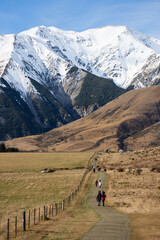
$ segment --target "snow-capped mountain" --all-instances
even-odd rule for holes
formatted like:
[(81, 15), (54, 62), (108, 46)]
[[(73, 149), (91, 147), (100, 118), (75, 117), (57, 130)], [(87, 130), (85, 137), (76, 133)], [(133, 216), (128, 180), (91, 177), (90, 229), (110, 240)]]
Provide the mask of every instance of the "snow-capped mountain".
[[(61, 104), (61, 109), (59, 113), (61, 117), (54, 121), (54, 126), (58, 126), (75, 118), (77, 113), (82, 116), (92, 111), (103, 103), (91, 102), (87, 103), (85, 107), (77, 103), (80, 94), (85, 87), (84, 81), (90, 78), (90, 84), (95, 75), (102, 78), (94, 80), (96, 84), (103, 83), (108, 85), (108, 81), (113, 82), (118, 86), (125, 89), (131, 85), (138, 87), (150, 86), (159, 81), (160, 70), (160, 40), (149, 37), (135, 31), (131, 30), (124, 26), (108, 26), (96, 29), (92, 29), (82, 32), (66, 31), (51, 27), (40, 26), (20, 33), (16, 35), (0, 35), (0, 93), (4, 93), (8, 87), (12, 92), (13, 96), (15, 92), (20, 95), (15, 100), (19, 105), (26, 104), (25, 109), (29, 108), (34, 116), (34, 118), (39, 125), (47, 128), (53, 126), (46, 117), (39, 116), (40, 103), (38, 101), (45, 101), (45, 104)], [(4, 119), (0, 117), (0, 123), (4, 123)], [(92, 92), (91, 98), (96, 94)], [(117, 96), (121, 93), (117, 90)], [(55, 105), (50, 107), (55, 109)], [(65, 117), (66, 121), (61, 120)], [(93, 74), (91, 78), (89, 73)], [(113, 95), (110, 99), (112, 101)]]
[(108, 26), (96, 29), (92, 29), (82, 32), (65, 31), (52, 27), (48, 27), (40, 26), (15, 35), (5, 35), (0, 37), (0, 70), (1, 75), (5, 80), (12, 85), (14, 85), (25, 94), (28, 92), (28, 88), (31, 87), (27, 77), (29, 77), (38, 81), (52, 85), (51, 79), (55, 78), (56, 84), (60, 84), (65, 85), (65, 75), (72, 66), (76, 66), (101, 77), (110, 78), (119, 86), (126, 89), (132, 82), (133, 78), (142, 71), (143, 67), (160, 55), (160, 40), (148, 37), (143, 34), (133, 31), (124, 26)]

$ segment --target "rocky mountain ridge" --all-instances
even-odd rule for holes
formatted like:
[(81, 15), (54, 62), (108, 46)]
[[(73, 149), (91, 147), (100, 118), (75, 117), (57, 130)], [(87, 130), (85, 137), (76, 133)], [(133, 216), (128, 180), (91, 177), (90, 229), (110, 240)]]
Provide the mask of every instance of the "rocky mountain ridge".
[[(86, 115), (125, 92), (124, 89), (132, 85), (137, 88), (141, 87), (150, 86), (159, 83), (160, 40), (148, 37), (143, 34), (131, 30), (124, 26), (108, 26), (97, 29), (91, 29), (80, 33), (71, 31), (66, 31), (51, 27), (40, 26), (15, 35), (0, 35), (0, 42), (0, 128), (2, 135), (0, 139), (38, 133), (57, 127)], [(7, 131), (8, 127), (21, 130), (19, 134), (13, 133), (13, 129)], [(7, 119), (9, 112), (17, 117)], [(18, 119), (21, 119), (20, 123)]]

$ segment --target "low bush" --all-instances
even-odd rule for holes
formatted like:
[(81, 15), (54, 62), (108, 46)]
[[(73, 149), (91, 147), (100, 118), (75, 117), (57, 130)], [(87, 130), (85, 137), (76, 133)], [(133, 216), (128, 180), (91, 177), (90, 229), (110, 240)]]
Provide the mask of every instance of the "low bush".
[(124, 169), (121, 167), (116, 170), (119, 172), (124, 172)]
[(159, 173), (160, 171), (160, 167), (152, 167), (150, 171), (153, 172), (158, 172)]
[(143, 169), (136, 169), (136, 174), (139, 175), (141, 174), (142, 170)]
[(114, 170), (114, 167), (109, 167), (109, 170)]

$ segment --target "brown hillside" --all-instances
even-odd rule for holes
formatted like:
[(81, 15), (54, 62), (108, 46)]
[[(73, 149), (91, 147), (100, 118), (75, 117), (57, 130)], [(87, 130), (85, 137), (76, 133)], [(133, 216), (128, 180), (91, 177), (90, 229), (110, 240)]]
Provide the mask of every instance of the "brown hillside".
[[(95, 151), (104, 150), (104, 148), (108, 148), (112, 150), (116, 150), (119, 148), (130, 148), (145, 147), (152, 144), (156, 145), (160, 143), (155, 141), (157, 132), (160, 127), (159, 120), (160, 122), (160, 85), (142, 89), (133, 90), (126, 93), (89, 115), (76, 121), (38, 136), (34, 136), (16, 139), (6, 142), (7, 146), (17, 147), (21, 150), (26, 151), (91, 151), (91, 150)], [(143, 144), (145, 138), (149, 138), (149, 141), (145, 141), (147, 145)]]

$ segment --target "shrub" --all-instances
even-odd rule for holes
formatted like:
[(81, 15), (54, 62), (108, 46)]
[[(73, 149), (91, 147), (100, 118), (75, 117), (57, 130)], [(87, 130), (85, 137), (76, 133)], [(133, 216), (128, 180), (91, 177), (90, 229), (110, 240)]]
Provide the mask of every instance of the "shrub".
[(153, 172), (156, 170), (156, 167), (152, 167), (150, 171)]
[(136, 174), (139, 175), (141, 174), (142, 170), (143, 169), (136, 169)]
[(5, 152), (6, 150), (5, 144), (3, 143), (1, 143), (0, 146), (0, 152)]
[(160, 170), (160, 167), (152, 167), (151, 170), (151, 172), (158, 172), (159, 174)]
[(109, 167), (109, 170), (114, 170), (114, 167)]
[(124, 169), (121, 167), (116, 170), (119, 172), (124, 172)]
[(159, 174), (160, 172), (160, 167), (157, 167), (156, 170)]
[(6, 148), (4, 143), (0, 144), (0, 152), (19, 152), (18, 148), (12, 148), (14, 147), (10, 148)]
[(18, 148), (8, 148), (7, 147), (6, 152), (19, 152)]

